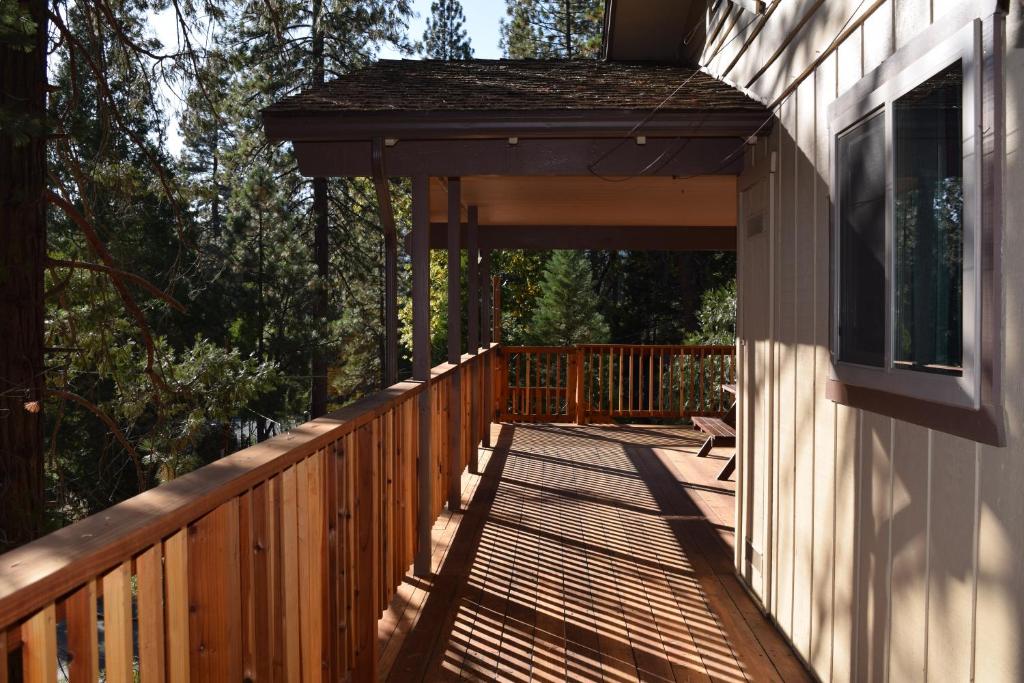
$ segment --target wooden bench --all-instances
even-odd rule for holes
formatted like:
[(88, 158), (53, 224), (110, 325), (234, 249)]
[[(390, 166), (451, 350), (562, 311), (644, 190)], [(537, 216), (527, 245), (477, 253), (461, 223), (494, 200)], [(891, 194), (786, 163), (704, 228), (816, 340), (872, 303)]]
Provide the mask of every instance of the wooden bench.
[[(734, 402), (722, 418), (696, 416), (691, 419), (695, 428), (708, 435), (698, 452), (696, 457), (706, 457), (714, 446), (718, 445), (722, 446), (735, 445), (736, 439), (735, 421), (736, 417), (736, 403)], [(732, 474), (735, 469), (736, 461), (735, 451), (717, 475), (717, 480), (727, 480)], [(734, 385), (723, 385), (723, 389), (731, 393), (735, 392)]]
[(707, 417), (693, 417), (692, 421), (695, 427), (709, 436), (698, 452), (697, 457), (706, 457), (714, 445), (731, 445), (735, 443), (736, 432), (734, 427), (721, 418)]

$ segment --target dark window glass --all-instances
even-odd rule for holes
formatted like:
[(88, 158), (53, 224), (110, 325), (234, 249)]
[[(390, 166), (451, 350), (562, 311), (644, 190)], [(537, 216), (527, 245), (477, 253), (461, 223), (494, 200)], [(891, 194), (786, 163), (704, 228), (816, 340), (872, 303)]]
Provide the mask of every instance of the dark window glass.
[(837, 155), (839, 202), (839, 359), (843, 361), (866, 365), (882, 366), (884, 362), (885, 322), (885, 150), (884, 116), (880, 112), (853, 127), (839, 137)]
[(893, 322), (893, 363), (899, 367), (948, 374), (961, 374), (963, 315), (962, 277), (963, 269), (963, 211), (962, 64), (958, 62), (894, 101), (895, 197), (894, 235), (895, 243), (894, 283), (895, 307)]

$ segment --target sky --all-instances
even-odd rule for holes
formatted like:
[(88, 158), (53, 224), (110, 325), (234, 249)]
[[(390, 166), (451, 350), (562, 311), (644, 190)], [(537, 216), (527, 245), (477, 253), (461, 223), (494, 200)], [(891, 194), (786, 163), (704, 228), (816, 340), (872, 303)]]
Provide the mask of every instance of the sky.
[[(500, 21), (505, 15), (505, 0), (462, 0), (466, 29), (476, 58), (500, 58), (502, 54), (499, 47)], [(168, 91), (163, 93), (168, 106), (170, 120), (167, 132), (167, 142), (170, 152), (177, 157), (181, 147), (181, 137), (178, 130), (177, 113), (181, 103), (178, 93)], [(172, 8), (152, 16), (152, 25), (157, 36), (166, 47), (176, 46), (178, 41), (175, 20)], [(407, 34), (410, 41), (421, 41), (430, 12), (431, 0), (412, 0), (413, 15), (410, 19)], [(415, 56), (403, 55), (390, 46), (380, 46), (378, 58), (419, 58)]]

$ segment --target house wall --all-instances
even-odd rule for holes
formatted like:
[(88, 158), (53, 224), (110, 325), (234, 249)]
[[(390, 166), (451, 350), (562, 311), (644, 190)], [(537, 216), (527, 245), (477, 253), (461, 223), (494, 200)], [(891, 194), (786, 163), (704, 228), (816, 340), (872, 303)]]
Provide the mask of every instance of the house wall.
[[(1006, 152), (1002, 290), (1002, 388), (1007, 445), (995, 448), (831, 401), (824, 396), (829, 373), (829, 103), (934, 21), (953, 11), (995, 4), (989, 0), (774, 0), (765, 20), (720, 0), (708, 2), (708, 38), (703, 60), (708, 70), (776, 108), (777, 119), (771, 134), (745, 152), (751, 168), (776, 153), (774, 246), (770, 269), (774, 284), (773, 320), (769, 334), (772, 351), (772, 527), (764, 599), (769, 612), (817, 676), (824, 681), (1024, 681), (1024, 366), (1024, 267), (1019, 265), (1024, 245), (1024, 171), (1020, 127), (1024, 114), (1024, 37), (1022, 0), (1006, 0)], [(754, 280), (743, 255), (746, 232), (739, 228), (741, 296), (769, 284)], [(802, 80), (796, 79), (824, 53), (826, 58)], [(741, 344), (760, 341), (744, 337), (741, 320)], [(754, 524), (765, 517), (755, 509)]]

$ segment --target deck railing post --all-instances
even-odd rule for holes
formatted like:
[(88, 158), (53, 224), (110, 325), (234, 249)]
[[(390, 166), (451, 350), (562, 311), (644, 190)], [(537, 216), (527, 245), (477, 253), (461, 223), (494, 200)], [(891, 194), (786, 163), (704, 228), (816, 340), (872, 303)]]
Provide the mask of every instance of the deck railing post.
[(413, 223), (412, 231), (413, 327), (413, 377), (426, 385), (418, 398), (418, 461), (416, 470), (418, 483), (417, 542), (414, 563), (415, 576), (427, 576), (431, 571), (432, 544), (431, 537), (433, 518), (431, 501), (433, 497), (432, 484), (433, 478), (431, 450), (430, 334), (429, 325), (429, 231), (430, 227), (429, 186), (429, 176), (415, 176), (412, 185), (412, 201)]
[[(459, 178), (448, 178), (448, 229), (447, 233), (448, 275), (447, 303), (448, 317), (447, 325), (448, 335), (448, 363), (459, 366), (461, 357), (461, 251), (460, 244), (461, 222), (461, 182)], [(447, 498), (449, 510), (453, 511), (461, 508), (462, 420), (462, 401), (461, 397), (464, 367), (458, 367), (451, 377), (451, 385), (449, 393), (449, 423), (448, 438), (449, 476)]]

